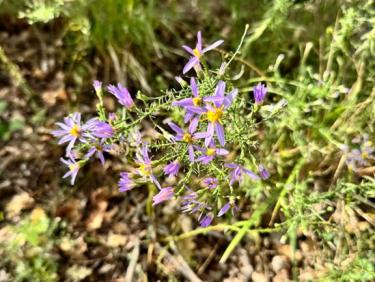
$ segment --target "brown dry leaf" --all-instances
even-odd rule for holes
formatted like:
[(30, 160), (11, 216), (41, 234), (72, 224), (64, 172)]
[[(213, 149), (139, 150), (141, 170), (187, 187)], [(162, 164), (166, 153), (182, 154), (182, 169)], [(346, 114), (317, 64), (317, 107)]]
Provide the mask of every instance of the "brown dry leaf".
[(115, 207), (105, 213), (104, 218), (104, 219), (106, 222), (110, 222), (113, 217), (114, 216), (118, 213), (119, 209), (116, 205)]
[(102, 225), (105, 213), (104, 212), (104, 211), (98, 209), (92, 212), (86, 222), (86, 226), (89, 231), (92, 231), (100, 228)]
[(107, 187), (101, 187), (93, 192), (90, 196), (90, 198), (92, 205), (96, 207), (90, 214), (87, 220), (86, 221), (86, 226), (87, 230), (92, 231), (98, 229), (102, 226), (106, 212), (105, 212), (108, 206), (108, 198), (110, 197), (109, 192)]
[(89, 276), (92, 272), (93, 271), (89, 268), (84, 267), (82, 266), (74, 265), (68, 269), (66, 273), (69, 278), (74, 281), (80, 281), (84, 279)]
[(268, 280), (265, 274), (261, 272), (255, 272), (257, 271), (253, 272), (251, 276), (252, 280), (252, 281), (257, 282), (268, 282)]
[(0, 243), (6, 243), (10, 241), (11, 240), (13, 240), (15, 235), (14, 232), (10, 226), (6, 226), (0, 229)]
[[(290, 245), (284, 244), (286, 245), (279, 245), (277, 248), (277, 252), (287, 257), (291, 260), (293, 259), (293, 254), (292, 249)], [(295, 259), (298, 261), (302, 259), (302, 252), (301, 254), (300, 250), (296, 250), (294, 256), (295, 254)]]
[(277, 274), (273, 277), (272, 282), (283, 282), (288, 281), (288, 271), (285, 269), (280, 270), (282, 271), (277, 272)]
[(71, 256), (77, 258), (81, 257), (83, 254), (87, 249), (87, 245), (83, 238), (83, 236), (81, 236), (76, 239), (72, 239), (67, 237), (62, 238), (61, 243), (60, 241), (59, 247), (62, 251)]
[(106, 243), (107, 246), (116, 248), (117, 247), (123, 246), (125, 245), (127, 241), (127, 237), (123, 235), (119, 234), (115, 234), (111, 232), (110, 232), (107, 238)]
[(15, 195), (6, 206), (5, 210), (6, 212), (7, 218), (11, 218), (15, 216), (19, 215), (22, 210), (30, 207), (34, 203), (34, 199), (27, 193), (26, 192), (22, 192), (22, 193)]
[(115, 233), (127, 233), (125, 232), (129, 229), (126, 223), (122, 222), (117, 222), (113, 224), (112, 229)]
[(73, 223), (79, 223), (82, 217), (82, 210), (84, 206), (84, 201), (77, 199), (73, 198), (64, 203), (57, 208), (56, 213), (57, 216), (62, 218), (67, 219)]
[(90, 196), (90, 200), (93, 205), (100, 204), (100, 202), (105, 201), (106, 201), (111, 197), (111, 193), (110, 189), (106, 186), (102, 186), (104, 187), (101, 187), (92, 192)]
[(286, 256), (283, 256), (277, 255), (273, 257), (271, 263), (272, 271), (273, 269), (274, 273), (277, 273), (284, 268), (288, 267), (288, 260)]
[(107, 263), (105, 264), (101, 267), (100, 268), (98, 272), (101, 274), (108, 273), (106, 272), (113, 271), (115, 269), (116, 265), (113, 264), (109, 264)]
[(315, 281), (317, 277), (316, 270), (314, 270), (311, 266), (310, 268), (309, 266), (302, 269), (301, 270), (300, 275), (299, 277), (300, 281)]
[(65, 101), (67, 98), (67, 94), (65, 90), (66, 89), (60, 88), (56, 90), (48, 90), (42, 93), (42, 98), (46, 105), (51, 106), (55, 105), (58, 99), (59, 100)]
[(0, 282), (4, 282), (11, 281), (10, 278), (9, 272), (8, 274), (5, 270), (0, 270)]

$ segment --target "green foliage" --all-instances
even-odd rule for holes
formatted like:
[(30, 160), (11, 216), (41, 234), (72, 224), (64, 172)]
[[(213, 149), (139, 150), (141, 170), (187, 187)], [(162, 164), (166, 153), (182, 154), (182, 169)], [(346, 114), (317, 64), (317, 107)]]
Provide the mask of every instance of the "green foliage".
[[(20, 117), (15, 117), (7, 121), (1, 121), (0, 119), (0, 139), (5, 140), (9, 140), (14, 132), (23, 129), (24, 125), (24, 120)], [(0, 101), (0, 115), (5, 111), (7, 107), (7, 103), (4, 101)]]
[[(151, 92), (150, 84), (159, 83), (152, 69), (155, 58), (178, 52), (161, 43), (161, 30), (171, 38), (168, 45), (180, 47), (179, 34), (187, 31), (207, 30), (207, 36), (217, 37), (220, 32), (226, 36), (226, 44), (237, 46), (246, 24), (250, 25), (250, 31), (245, 38), (243, 47), (233, 63), (241, 72), (227, 75), (228, 86), (240, 88), (238, 107), (230, 109), (230, 120), (225, 120), (225, 125), (231, 132), (227, 140), (238, 143), (238, 151), (244, 151), (263, 160), (272, 172), (272, 179), (267, 183), (256, 184), (246, 181), (243, 188), (244, 201), (250, 201), (253, 214), (243, 225), (228, 224), (226, 228), (236, 234), (222, 257), (223, 262), (248, 233), (249, 228), (259, 227), (261, 217), (268, 212), (272, 230), (282, 231), (295, 252), (300, 234), (315, 235), (329, 269), (321, 281), (349, 281), (374, 280), (374, 261), (365, 251), (375, 249), (369, 242), (374, 229), (372, 225), (359, 236), (343, 233), (344, 226), (329, 219), (343, 204), (347, 210), (361, 210), (364, 204), (368, 209), (374, 208), (368, 200), (375, 197), (374, 179), (348, 169), (341, 146), (351, 144), (352, 139), (364, 133), (368, 134), (372, 141), (375, 137), (375, 94), (374, 90), (375, 66), (375, 14), (371, 0), (292, 1), (288, 0), (266, 1), (197, 1), (194, 20), (186, 10), (189, 4), (176, 1), (167, 2), (127, 0), (28, 1), (24, 0), (1, 4), (14, 9), (17, 15), (36, 26), (61, 18), (68, 69), (76, 68), (76, 80), (81, 84), (90, 71), (92, 63), (90, 59), (93, 54), (99, 54), (102, 77), (106, 80), (124, 80), (127, 75), (147, 93)], [(152, 118), (155, 114), (166, 115), (176, 121), (182, 121), (182, 112), (175, 108), (165, 107), (177, 95), (182, 98), (191, 94), (186, 86), (178, 91), (168, 91), (161, 97), (153, 98), (139, 92), (137, 98), (146, 104), (152, 102), (147, 111), (137, 110), (142, 119)], [(264, 124), (258, 123), (251, 110), (250, 95), (253, 86), (260, 81), (267, 83), (269, 93), (266, 103), (254, 112), (263, 118)], [(27, 234), (27, 244), (34, 247), (43, 245), (42, 235), (47, 232), (42, 223), (40, 231), (21, 223), (20, 234)], [(217, 80), (212, 73), (199, 80), (201, 92), (209, 96)], [(10, 121), (0, 124), (0, 137), (8, 140), (10, 133), (20, 127), (20, 123)], [(191, 169), (188, 173), (197, 173), (206, 169), (209, 173), (217, 170), (214, 164), (206, 168)], [(175, 159), (179, 147), (175, 146), (162, 160)], [(339, 257), (333, 264), (335, 255), (332, 246), (341, 245)], [(164, 140), (152, 146), (156, 151), (169, 143)], [(185, 11), (190, 22), (182, 24), (184, 18), (179, 11)], [(356, 257), (347, 264), (343, 263), (351, 252)], [(166, 139), (171, 136), (155, 123)], [(48, 265), (47, 258), (40, 256), (43, 265)], [(7, 108), (5, 102), (0, 102), (0, 110)], [(247, 165), (254, 165), (252, 158), (246, 159)], [(35, 269), (26, 262), (26, 269)], [(46, 266), (47, 272), (55, 267)], [(224, 59), (230, 56), (223, 51)], [(337, 241), (341, 236), (347, 239)]]
[(42, 209), (36, 207), (31, 214), (23, 219), (15, 226), (9, 225), (7, 230), (6, 237), (0, 240), (0, 244), (5, 256), (0, 265), (9, 269), (13, 277), (13, 281), (36, 281), (40, 282), (49, 281), (58, 281), (57, 270), (58, 266), (52, 253), (54, 241), (53, 233), (56, 227), (56, 223), (49, 218), (47, 216)]
[(19, 18), (26, 18), (29, 24), (33, 24), (39, 22), (46, 23), (56, 18), (60, 15), (63, 10), (64, 0), (51, 0), (53, 1), (45, 0), (34, 0), (36, 1), (25, 0), (24, 5), (26, 10), (22, 11), (19, 11)]
[(350, 262), (349, 265), (345, 265), (345, 269), (332, 265), (328, 266), (329, 270), (327, 274), (323, 277), (318, 280), (322, 282), (339, 281), (345, 282), (354, 281), (373, 281), (375, 278), (375, 270), (374, 263), (373, 259), (369, 258), (365, 258), (357, 257), (355, 260)]

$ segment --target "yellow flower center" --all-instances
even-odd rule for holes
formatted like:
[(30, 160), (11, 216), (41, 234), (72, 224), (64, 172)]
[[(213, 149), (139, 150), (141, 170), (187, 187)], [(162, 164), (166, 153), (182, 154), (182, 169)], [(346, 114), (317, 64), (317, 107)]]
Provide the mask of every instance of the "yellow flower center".
[(75, 137), (79, 137), (80, 135), (81, 130), (79, 126), (75, 124), (70, 130), (70, 134)]
[(215, 154), (216, 150), (215, 148), (208, 148), (206, 151), (206, 155), (209, 156), (211, 156)]
[(194, 106), (200, 106), (202, 101), (203, 100), (199, 97), (196, 97), (192, 99)]
[(219, 122), (223, 115), (223, 107), (219, 108), (217, 108), (215, 107), (212, 111), (208, 111), (207, 114), (207, 120), (211, 122), (212, 123)]
[(184, 141), (190, 144), (193, 142), (193, 139), (191, 135), (192, 134), (186, 133), (183, 135), (183, 141)]
[(72, 171), (79, 168), (79, 165), (76, 163), (77, 164), (73, 164), (69, 165), (69, 170)]
[(196, 47), (193, 51), (193, 52), (196, 58), (197, 56), (198, 60), (200, 58), (202, 54), (200, 52)]
[(361, 155), (362, 158), (365, 159), (369, 157), (367, 156), (369, 156), (367, 152), (362, 152)]
[(146, 176), (150, 176), (151, 174), (151, 166), (147, 164), (139, 164), (139, 170), (142, 175)]

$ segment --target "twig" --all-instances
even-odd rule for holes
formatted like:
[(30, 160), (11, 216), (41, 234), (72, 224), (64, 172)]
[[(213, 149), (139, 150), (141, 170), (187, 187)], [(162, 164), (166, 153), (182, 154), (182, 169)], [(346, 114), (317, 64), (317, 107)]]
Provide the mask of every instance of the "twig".
[(240, 43), (235, 52), (228, 62), (225, 66), (225, 68), (230, 65), (230, 64), (239, 52), (242, 46), (246, 35), (249, 27), (249, 24), (246, 24), (245, 27), (245, 29), (240, 41)]
[(211, 262), (215, 256), (215, 255), (217, 252), (219, 245), (219, 243), (216, 243), (214, 248), (213, 249), (210, 253), (206, 260), (204, 262), (199, 268), (198, 271), (198, 275), (202, 275), (205, 270), (207, 267)]
[(128, 282), (132, 282), (133, 280), (134, 271), (136, 266), (137, 261), (139, 257), (139, 251), (140, 253), (139, 245), (139, 241), (137, 240), (134, 245), (134, 247), (132, 252), (130, 255), (130, 261), (126, 272), (125, 281)]
[[(203, 228), (199, 228), (183, 234), (178, 236), (169, 236), (164, 239), (165, 241), (169, 241), (173, 240), (176, 241), (185, 239), (191, 237), (196, 236), (201, 234), (205, 234), (211, 231), (220, 231), (229, 230), (239, 232), (242, 228), (237, 227), (237, 226), (225, 224), (218, 224), (216, 225), (210, 226)], [(260, 229), (255, 229), (247, 230), (247, 233), (251, 234), (256, 233), (269, 233), (276, 232), (282, 229), (278, 228), (262, 228)], [(246, 221), (245, 221), (243, 225), (244, 225), (248, 222)]]
[(202, 281), (194, 272), (190, 267), (188, 263), (185, 260), (179, 253), (176, 246), (172, 240), (170, 243), (171, 250), (172, 249), (175, 254), (175, 255), (170, 254), (168, 251), (164, 250), (164, 252), (163, 256), (166, 257), (169, 262), (172, 263), (175, 268), (176, 269), (184, 276), (189, 280), (187, 281), (198, 282), (202, 282)]
[(344, 153), (340, 159), (339, 163), (336, 170), (332, 180), (330, 186), (331, 187), (335, 184), (341, 172), (342, 171), (345, 164), (346, 159), (346, 155)]

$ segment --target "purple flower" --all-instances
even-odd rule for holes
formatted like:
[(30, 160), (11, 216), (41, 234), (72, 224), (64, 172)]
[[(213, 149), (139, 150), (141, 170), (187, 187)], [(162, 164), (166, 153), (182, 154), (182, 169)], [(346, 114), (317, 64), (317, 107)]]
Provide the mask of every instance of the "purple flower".
[(258, 170), (258, 172), (261, 178), (264, 180), (268, 179), (270, 176), (269, 172), (268, 171), (263, 165), (259, 165)]
[(118, 183), (119, 188), (119, 192), (125, 192), (130, 190), (134, 188), (135, 184), (132, 179), (129, 178), (129, 174), (126, 172), (121, 172), (120, 175), (120, 179)]
[(176, 176), (178, 174), (180, 166), (178, 162), (179, 161), (174, 161), (165, 166), (164, 169), (163, 168), (165, 174), (169, 176), (167, 177)]
[(264, 100), (267, 93), (267, 89), (266, 86), (261, 83), (259, 83), (254, 87), (253, 92), (253, 93), (255, 101), (256, 104), (260, 104), (263, 103)]
[(96, 142), (93, 144), (92, 145), (88, 151), (85, 156), (85, 158), (89, 158), (95, 154), (99, 159), (103, 166), (105, 162), (105, 160), (103, 152), (108, 152), (111, 150), (112, 146), (110, 145), (104, 144), (102, 140), (101, 142)]
[(202, 227), (206, 227), (210, 225), (213, 219), (214, 218), (210, 215), (205, 215), (200, 221), (200, 226)]
[(203, 49), (202, 48), (202, 38), (201, 33), (202, 32), (198, 31), (197, 36), (197, 43), (195, 48), (193, 49), (188, 46), (184, 45), (182, 46), (188, 53), (192, 55), (188, 62), (184, 67), (183, 70), (183, 74), (184, 74), (189, 71), (189, 70), (195, 66), (199, 66), (200, 68), (200, 60), (203, 54), (213, 49), (214, 49), (220, 45), (224, 42), (223, 40), (219, 40), (210, 45)]
[(94, 80), (93, 82), (93, 86), (96, 92), (98, 92), (102, 90), (102, 82), (97, 80)]
[(136, 170), (139, 175), (143, 177), (148, 178), (159, 188), (157, 189), (161, 189), (161, 186), (152, 172), (151, 161), (148, 155), (148, 149), (146, 144), (143, 144), (143, 145), (140, 150), (136, 154), (136, 163), (138, 164), (139, 168)]
[(203, 181), (204, 186), (208, 187), (209, 189), (213, 189), (217, 187), (218, 186), (218, 182), (217, 178), (209, 177), (210, 178), (205, 178)]
[(200, 108), (201, 104), (202, 106), (203, 99), (199, 96), (199, 92), (198, 87), (194, 78), (192, 77), (190, 81), (190, 85), (193, 96), (193, 97), (189, 98), (185, 98), (181, 100), (173, 102), (172, 105), (174, 106), (178, 106), (183, 107), (186, 111), (184, 122), (186, 123), (192, 119), (196, 114), (201, 114), (205, 112), (204, 109)]
[(356, 138), (351, 142), (360, 144), (360, 148), (357, 148), (349, 150), (349, 146), (345, 145), (343, 145), (341, 149), (346, 155), (346, 163), (349, 169), (355, 171), (356, 169), (370, 165), (369, 159), (370, 160), (375, 160), (375, 158), (374, 154), (375, 150), (373, 146), (371, 141), (368, 140), (368, 137), (369, 136), (366, 135), (359, 137)]
[(174, 191), (172, 187), (166, 187), (161, 189), (158, 194), (153, 197), (153, 206), (154, 206), (161, 203), (162, 202), (167, 201), (165, 200), (170, 200), (174, 195)]
[[(222, 125), (221, 121), (224, 115), (224, 110), (228, 108), (232, 103), (238, 92), (236, 88), (225, 97), (225, 90), (226, 86), (224, 81), (219, 81), (219, 82), (215, 90), (215, 96), (207, 97), (203, 100), (206, 102), (205, 109), (204, 108), (207, 118), (208, 122), (207, 131), (205, 132), (206, 136), (205, 141), (205, 145), (208, 146), (211, 142), (213, 138), (215, 131), (221, 146), (225, 146), (225, 142), (224, 129)], [(207, 102), (211, 102), (213, 104), (208, 104)]]
[(260, 178), (256, 174), (240, 165), (236, 164), (232, 163), (234, 164), (226, 164), (225, 166), (232, 169), (230, 176), (231, 176), (230, 185), (234, 185), (232, 184), (237, 181), (239, 182), (242, 182), (243, 178), (243, 173), (247, 174), (249, 176), (254, 180), (258, 180)]
[(66, 160), (62, 158), (60, 158), (61, 162), (62, 162), (67, 166), (69, 170), (68, 172), (64, 174), (63, 178), (69, 177), (70, 175), (71, 179), (71, 185), (74, 185), (75, 180), (77, 175), (80, 168), (80, 166), (78, 162), (77, 162), (72, 158)]
[(342, 144), (340, 147), (341, 151), (346, 155), (346, 163), (350, 171), (351, 170), (356, 170), (359, 168), (370, 165), (369, 160), (375, 160), (375, 156), (374, 154), (375, 150), (373, 144), (369, 139), (368, 134), (362, 134), (352, 139), (352, 143), (360, 146), (359, 148), (351, 149), (348, 145)]
[(119, 84), (118, 82), (117, 87), (113, 85), (109, 85), (107, 88), (108, 91), (112, 94), (118, 99), (119, 103), (127, 108), (130, 108), (134, 106), (134, 103), (128, 90), (120, 83)]
[(103, 121), (101, 121), (96, 118), (92, 118), (86, 123), (87, 127), (90, 132), (90, 134), (86, 134), (86, 136), (93, 135), (94, 137), (106, 139), (107, 138), (111, 138), (113, 135), (113, 129), (110, 124), (107, 123)]
[(230, 202), (228, 201), (220, 210), (217, 216), (220, 217), (223, 215), (229, 210), (230, 206)]
[(198, 194), (189, 188), (187, 188), (189, 192), (183, 196), (181, 197), (182, 201), (181, 205), (182, 211), (183, 213), (187, 213), (187, 212), (191, 214), (196, 212), (200, 210), (204, 210), (205, 209), (207, 205), (197, 200), (198, 196)]
[(64, 123), (59, 123), (61, 122), (56, 123), (61, 129), (53, 131), (52, 132), (53, 136), (61, 138), (57, 144), (61, 144), (69, 142), (69, 143), (66, 149), (68, 155), (70, 155), (70, 153), (77, 139), (84, 141), (83, 135), (84, 131), (88, 129), (89, 128), (85, 125), (81, 125), (81, 114), (77, 112), (76, 112), (70, 117), (65, 117), (64, 119)]
[(226, 149), (214, 147), (212, 143), (211, 143), (209, 148), (196, 148), (204, 154), (197, 159), (198, 162), (202, 162), (203, 164), (207, 164), (213, 160), (216, 156), (221, 156), (226, 155), (229, 153)]
[(231, 201), (229, 201), (220, 209), (218, 215), (216, 216), (220, 217), (224, 215), (231, 207), (232, 210), (232, 215), (234, 216), (236, 211), (238, 211), (238, 207), (237, 206), (234, 202), (234, 201), (229, 200)]
[(194, 162), (194, 148), (193, 144), (196, 138), (197, 138), (196, 134), (194, 134), (197, 128), (198, 124), (198, 118), (194, 118), (191, 122), (187, 131), (185, 131), (174, 123), (173, 122), (169, 122), (168, 124), (171, 128), (173, 130), (176, 132), (175, 140), (179, 141), (183, 141), (187, 143), (188, 143), (188, 148), (189, 158), (191, 162)]

